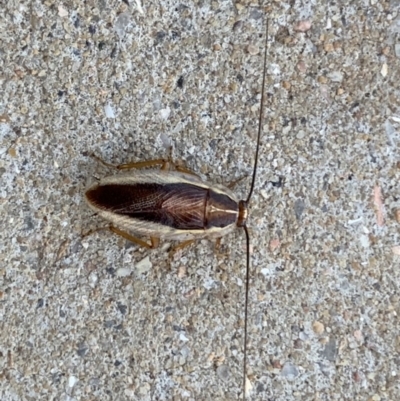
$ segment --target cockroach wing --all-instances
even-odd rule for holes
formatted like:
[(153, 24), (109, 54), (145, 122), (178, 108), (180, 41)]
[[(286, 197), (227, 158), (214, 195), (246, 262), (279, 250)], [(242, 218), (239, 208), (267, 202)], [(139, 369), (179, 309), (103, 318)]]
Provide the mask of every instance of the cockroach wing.
[(87, 192), (87, 199), (99, 208), (116, 214), (138, 220), (156, 223), (172, 228), (185, 230), (204, 229), (204, 217), (207, 198), (207, 190), (203, 188), (188, 184), (178, 184), (137, 183), (135, 184), (110, 184), (98, 186)]
[(199, 238), (209, 236), (221, 236), (233, 230), (236, 224), (238, 209), (237, 200), (228, 189), (219, 185), (212, 186), (189, 174), (173, 172), (155, 172), (150, 170), (129, 174), (107, 177), (89, 188), (86, 192), (86, 198), (90, 207), (103, 217), (115, 224), (140, 234), (175, 239), (182, 239)]

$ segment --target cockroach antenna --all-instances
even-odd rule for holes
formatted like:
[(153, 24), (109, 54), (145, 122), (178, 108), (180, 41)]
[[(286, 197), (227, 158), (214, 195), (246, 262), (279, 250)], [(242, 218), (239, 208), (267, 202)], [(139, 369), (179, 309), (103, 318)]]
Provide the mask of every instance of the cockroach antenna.
[[(259, 119), (257, 141), (255, 157), (252, 180), (249, 193), (246, 201), (239, 202), (244, 206), (242, 210), (246, 212), (253, 192), (256, 176), (261, 135), (262, 131), (262, 125), (264, 113), (263, 111), (264, 107), (266, 71), (266, 65), (268, 50), (268, 38), (269, 22), (267, 18), (266, 23), (266, 34), (265, 41), (264, 60), (263, 73), (261, 97), (259, 115)], [(243, 377), (243, 401), (246, 397), (247, 365), (247, 350), (248, 328), (248, 304), (249, 290), (250, 268), (250, 241), (248, 229), (246, 225), (246, 217), (243, 220), (243, 226), (246, 237), (246, 246), (247, 250), (246, 255), (246, 262), (245, 307), (244, 345)]]

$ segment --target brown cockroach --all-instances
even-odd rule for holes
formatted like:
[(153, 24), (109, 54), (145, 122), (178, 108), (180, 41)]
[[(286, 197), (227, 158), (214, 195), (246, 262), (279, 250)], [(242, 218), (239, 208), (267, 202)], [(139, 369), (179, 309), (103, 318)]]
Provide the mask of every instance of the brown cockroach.
[[(86, 190), (85, 197), (90, 208), (103, 218), (111, 222), (110, 230), (141, 246), (152, 248), (156, 247), (160, 238), (184, 241), (173, 249), (182, 248), (197, 239), (208, 238), (219, 238), (231, 232), (237, 227), (244, 227), (247, 248), (246, 261), (246, 270), (243, 377), (243, 399), (246, 399), (247, 365), (247, 335), (248, 303), (250, 268), (249, 235), (246, 223), (248, 215), (248, 206), (253, 192), (256, 176), (262, 127), (268, 42), (268, 21), (267, 19), (263, 74), (256, 152), (251, 185), (247, 200), (239, 200), (231, 190), (224, 186), (205, 182), (186, 168), (175, 164), (176, 171), (170, 171), (170, 160), (161, 159), (125, 164), (116, 167), (120, 169), (136, 169), (161, 165), (161, 170), (146, 170), (106, 177), (93, 184)], [(117, 227), (151, 239), (151, 244), (126, 232)]]

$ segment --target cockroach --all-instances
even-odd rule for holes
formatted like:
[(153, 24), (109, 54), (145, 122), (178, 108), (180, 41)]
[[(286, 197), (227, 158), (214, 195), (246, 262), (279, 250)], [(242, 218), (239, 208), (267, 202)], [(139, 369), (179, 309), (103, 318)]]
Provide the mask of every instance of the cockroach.
[[(171, 170), (172, 159), (161, 159), (130, 163), (117, 166), (102, 162), (108, 166), (116, 167), (121, 170), (136, 169), (161, 165), (161, 170), (145, 170), (111, 176), (101, 179), (86, 190), (85, 197), (90, 208), (100, 216), (111, 223), (109, 228), (115, 233), (141, 246), (148, 248), (157, 247), (160, 238), (184, 241), (173, 249), (183, 248), (195, 240), (205, 238), (219, 238), (231, 232), (237, 227), (243, 227), (245, 234), (247, 251), (246, 256), (244, 346), (243, 375), (243, 399), (246, 399), (247, 361), (247, 337), (248, 303), (250, 268), (250, 241), (247, 226), (248, 208), (255, 184), (262, 128), (266, 70), (266, 63), (268, 48), (268, 19), (266, 29), (263, 75), (257, 141), (251, 186), (246, 200), (241, 200), (226, 186), (213, 184), (203, 181), (191, 171), (180, 165), (173, 165), (175, 171)], [(151, 238), (151, 244), (135, 236), (127, 232)]]

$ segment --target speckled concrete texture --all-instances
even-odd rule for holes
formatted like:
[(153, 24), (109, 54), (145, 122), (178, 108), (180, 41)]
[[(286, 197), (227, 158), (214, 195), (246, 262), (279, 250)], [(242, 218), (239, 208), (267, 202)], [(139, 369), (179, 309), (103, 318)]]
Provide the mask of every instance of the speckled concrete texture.
[[(206, 239), (168, 258), (168, 249), (173, 243), (163, 241), (157, 250), (144, 250), (105, 230), (84, 238), (82, 234), (106, 224), (87, 208), (82, 194), (90, 180), (115, 173), (89, 156), (92, 152), (111, 164), (165, 157), (169, 143), (174, 146), (174, 156), (211, 182), (226, 183), (252, 173), (261, 87), (266, 16), (269, 20), (269, 50), (266, 83), (266, 105), (258, 175), (250, 209), (251, 255), (252, 260), (249, 307), (248, 400), (354, 400), (391, 401), (400, 400), (400, 288), (400, 8), (398, 0), (308, 1), (273, 1), (261, 5), (256, 1), (203, 1), (189, 2), (128, 0), (3, 1), (0, 16), (0, 239), (0, 396), (1, 400), (236, 400), (242, 393), (245, 239), (241, 230), (223, 238), (220, 250)], [(251, 177), (241, 181), (234, 191), (246, 199)]]

